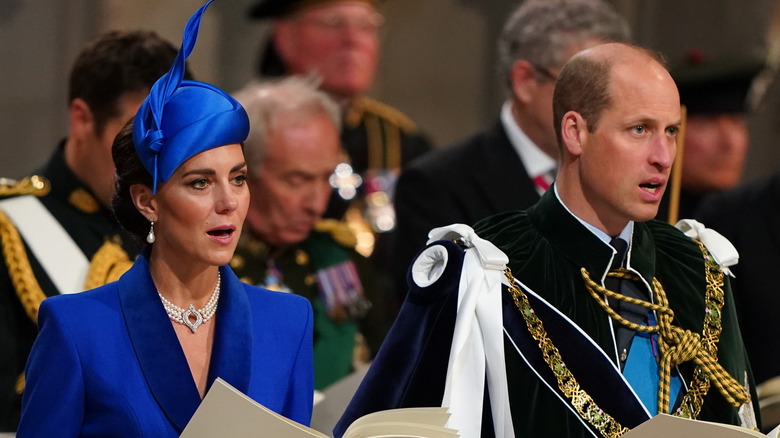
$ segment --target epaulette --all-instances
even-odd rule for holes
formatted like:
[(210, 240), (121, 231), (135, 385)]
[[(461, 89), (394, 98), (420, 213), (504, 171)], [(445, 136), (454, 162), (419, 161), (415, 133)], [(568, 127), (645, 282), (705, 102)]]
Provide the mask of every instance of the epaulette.
[(44, 196), (51, 190), (51, 183), (45, 178), (40, 176), (34, 175), (17, 181), (9, 178), (0, 178), (0, 197), (8, 197), (25, 195)]
[(358, 243), (356, 235), (352, 231), (346, 223), (335, 219), (322, 219), (314, 225), (314, 230), (323, 233), (327, 233), (340, 245), (351, 249), (355, 247)]
[(356, 125), (363, 116), (363, 113), (371, 113), (376, 115), (399, 127), (403, 131), (407, 133), (412, 133), (417, 131), (417, 126), (410, 118), (400, 111), (386, 104), (365, 96), (355, 100), (346, 117), (346, 123), (350, 125)]
[(95, 288), (117, 280), (131, 267), (133, 263), (127, 254), (118, 243), (106, 240), (99, 250), (93, 255), (85, 283), (84, 288), (86, 290)]

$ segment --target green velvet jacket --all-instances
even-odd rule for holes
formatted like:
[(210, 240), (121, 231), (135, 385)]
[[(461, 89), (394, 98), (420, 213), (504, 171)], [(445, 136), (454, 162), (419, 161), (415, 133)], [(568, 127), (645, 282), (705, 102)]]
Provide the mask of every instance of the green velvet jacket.
[[(537, 204), (526, 211), (506, 213), (487, 218), (474, 227), (479, 236), (492, 242), (507, 254), (511, 271), (516, 278), (566, 316), (592, 339), (616, 366), (619, 360), (613, 334), (613, 322), (588, 292), (580, 268), (585, 267), (593, 280), (602, 285), (611, 262), (613, 250), (570, 214), (550, 189)], [(662, 285), (675, 316), (673, 324), (701, 334), (712, 311), (705, 303), (707, 284), (704, 254), (697, 243), (670, 225), (657, 221), (635, 223), (627, 260), (627, 268), (641, 276), (640, 287), (646, 288), (655, 302), (652, 286), (654, 277)], [(509, 353), (514, 347), (507, 341), (507, 369), (513, 420), (517, 436), (545, 437), (562, 436), (569, 437), (592, 436), (578, 416), (564, 405), (559, 393), (546, 386), (533, 369), (518, 355)], [(748, 383), (754, 400), (752, 377), (739, 329), (729, 283), (726, 277), (722, 290), (723, 301), (719, 324), (722, 329), (716, 344), (719, 363), (740, 383)], [(699, 419), (740, 425), (738, 409), (730, 406), (713, 384), (703, 399)], [(605, 391), (611, 399), (624, 397), (620, 391), (612, 392), (609, 385), (625, 386), (620, 382), (604, 377), (603, 385), (598, 384), (600, 369), (583, 353), (563, 357), (566, 364), (584, 361), (591, 362), (591, 366), (585, 365), (583, 380), (596, 379), (596, 391)], [(695, 366), (689, 362), (680, 365), (679, 369), (686, 388), (690, 387)], [(505, 301), (505, 328), (507, 324), (507, 311), (520, 312)], [(622, 404), (636, 402), (627, 400), (616, 400)]]

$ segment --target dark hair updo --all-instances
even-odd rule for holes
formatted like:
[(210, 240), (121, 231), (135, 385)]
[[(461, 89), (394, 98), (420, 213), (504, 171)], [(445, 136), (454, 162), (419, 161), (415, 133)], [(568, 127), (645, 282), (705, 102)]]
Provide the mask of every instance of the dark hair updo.
[(133, 140), (133, 120), (131, 119), (122, 129), (115, 139), (112, 148), (112, 155), (116, 170), (116, 177), (115, 192), (111, 201), (111, 206), (114, 214), (121, 226), (142, 242), (144, 242), (150, 226), (149, 220), (140, 213), (136, 207), (131, 196), (130, 187), (135, 184), (141, 184), (151, 187), (153, 183), (152, 177), (143, 165), (136, 152)]

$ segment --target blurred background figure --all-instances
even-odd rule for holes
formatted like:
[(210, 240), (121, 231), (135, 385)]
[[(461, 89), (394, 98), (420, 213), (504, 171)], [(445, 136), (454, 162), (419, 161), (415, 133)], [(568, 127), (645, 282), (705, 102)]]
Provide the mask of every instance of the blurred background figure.
[(302, 295), (311, 300), (314, 310), (314, 356), (316, 389), (322, 389), (344, 377), (360, 364), (367, 363), (380, 344), (386, 330), (384, 298), (386, 294), (380, 290), (368, 260), (355, 251), (356, 239), (345, 223), (332, 219), (322, 219), (332, 192), (329, 180), (340, 161), (339, 127), (341, 118), (338, 105), (307, 78), (289, 77), (283, 80), (264, 83), (254, 83), (234, 94), (247, 110), (251, 125), (250, 135), (245, 144), (251, 199), (245, 230), (231, 264), (238, 276), (249, 283)]
[(254, 19), (274, 19), (269, 40), (263, 48), (258, 69), (261, 79), (292, 74), (317, 76), (321, 81), (321, 88), (339, 103), (343, 124), (341, 139), (344, 155), (331, 183), (335, 191), (324, 217), (346, 219), (359, 238), (358, 251), (375, 259), (378, 265), (383, 266), (388, 255), (383, 235), (394, 228), (396, 219), (392, 204), (395, 182), (399, 171), (406, 163), (430, 150), (431, 146), (409, 118), (397, 110), (370, 98), (366, 94), (374, 82), (380, 53), (380, 33), (385, 19), (377, 10), (376, 0), (261, 0), (249, 10)]
[(772, 173), (750, 180), (751, 174), (746, 174), (746, 181), (731, 189), (709, 195), (702, 200), (694, 216), (708, 226), (717, 230), (729, 239), (739, 252), (739, 263), (733, 268), (736, 278), (732, 279), (745, 345), (758, 388), (763, 429), (766, 433), (780, 423), (780, 354), (773, 342), (772, 322), (780, 310), (780, 296), (776, 282), (771, 274), (780, 263), (780, 235), (776, 229), (780, 215), (780, 168), (768, 158), (767, 151), (777, 150), (775, 138), (778, 132), (778, 110), (780, 106), (780, 67), (780, 1), (775, 5), (767, 35), (767, 58), (766, 67), (752, 84), (749, 101), (763, 117), (752, 122), (753, 130), (769, 140), (752, 142), (749, 157), (764, 159), (763, 167), (774, 168)]
[(155, 81), (169, 69), (177, 52), (176, 48), (152, 31), (111, 31), (96, 37), (79, 54), (70, 71), (68, 99), (68, 132), (44, 165), (30, 176), (19, 181), (0, 180), (0, 226), (2, 230), (3, 268), (0, 272), (0, 379), (0, 431), (17, 429), (21, 407), (21, 394), (25, 384), (23, 370), (37, 332), (36, 322), (39, 305), (45, 297), (93, 288), (118, 278), (140, 249), (140, 243), (121, 229), (109, 210), (115, 170), (111, 155), (111, 145), (119, 130), (135, 113)]
[(312, 345), (312, 310), (308, 300), (240, 283), (229, 266), (248, 211), (250, 195), (246, 182), (247, 168), (242, 144), (249, 134), (249, 120), (243, 108), (223, 90), (203, 82), (184, 80), (186, 59), (195, 46), (202, 14), (214, 0), (209, 0), (188, 20), (179, 52), (170, 70), (155, 83), (130, 123), (126, 124), (112, 145), (112, 155), (116, 169), (116, 190), (111, 202), (112, 211), (125, 230), (147, 243), (131, 267), (119, 280), (82, 293), (51, 297), (41, 304), (38, 334), (27, 365), (28, 384), (24, 394), (18, 436), (84, 437), (93, 436), (179, 437), (215, 380), (219, 377), (256, 402), (299, 423), (308, 424), (312, 412), (313, 392)]
[[(735, 58), (709, 59), (707, 54), (700, 50), (690, 50), (684, 61), (670, 70), (680, 91), (681, 104), (687, 108), (685, 129), (678, 218), (691, 218), (703, 197), (710, 193), (733, 187), (741, 181), (749, 144), (748, 115), (748, 98), (751, 85), (765, 64), (761, 58)], [(657, 218), (664, 220), (668, 217), (670, 193), (668, 189)]]
[(628, 41), (629, 35), (628, 26), (609, 4), (601, 0), (527, 0), (520, 5), (507, 20), (498, 43), (500, 77), (504, 84), (507, 98), (501, 109), (499, 117), (490, 128), (456, 144), (430, 154), (414, 162), (403, 171), (396, 191), (395, 206), (399, 222), (392, 239), (393, 257), (391, 264), (394, 288), (400, 295), (406, 292), (406, 271), (414, 256), (424, 245), (429, 231), (433, 228), (457, 222), (472, 225), (478, 220), (496, 213), (527, 208), (535, 203), (554, 180), (557, 167), (558, 147), (552, 117), (552, 96), (557, 74), (568, 59), (579, 51), (607, 41)]

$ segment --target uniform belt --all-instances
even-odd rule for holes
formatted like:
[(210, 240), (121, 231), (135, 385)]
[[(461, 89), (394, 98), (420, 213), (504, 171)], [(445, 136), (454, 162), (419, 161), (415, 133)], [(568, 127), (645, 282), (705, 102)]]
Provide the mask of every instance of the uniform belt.
[(58, 221), (36, 197), (28, 195), (8, 199), (0, 201), (0, 207), (14, 224), (30, 250), (47, 274), (60, 293), (71, 293), (83, 291), (89, 267), (89, 260)]

